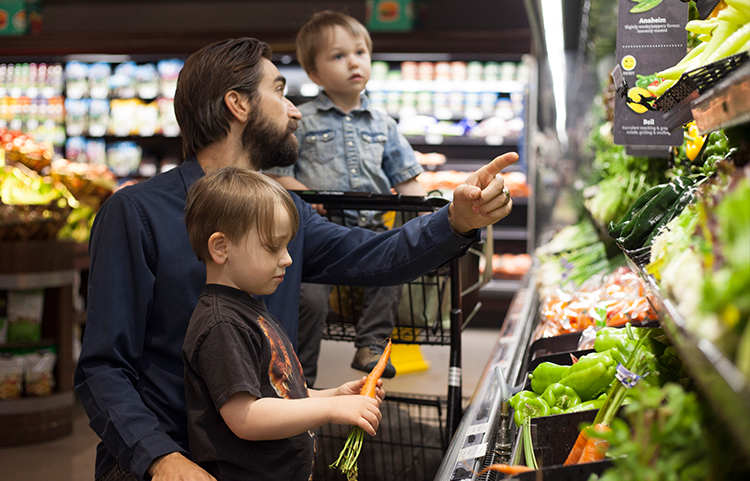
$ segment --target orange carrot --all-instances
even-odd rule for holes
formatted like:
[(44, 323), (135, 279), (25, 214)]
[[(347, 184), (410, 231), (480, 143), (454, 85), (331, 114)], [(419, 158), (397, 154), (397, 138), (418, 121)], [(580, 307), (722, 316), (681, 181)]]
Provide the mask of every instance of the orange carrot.
[(364, 384), (360, 391), (360, 394), (374, 398), (376, 397), (376, 388), (377, 382), (383, 374), (391, 353), (391, 339), (389, 338), (386, 346), (377, 364), (368, 375)]
[(578, 461), (576, 464), (581, 464), (603, 460), (609, 447), (609, 441), (597, 436), (612, 431), (609, 427), (598, 422), (593, 429), (599, 435), (591, 435), (588, 440)]
[(481, 476), (490, 471), (494, 471), (509, 475), (514, 475), (535, 470), (527, 466), (519, 465), (497, 464), (493, 464), (481, 470), (476, 476)]
[(580, 458), (589, 439), (589, 427), (585, 427), (580, 433), (568, 457), (564, 463), (565, 466), (577, 464)]
[[(338, 468), (342, 473), (346, 475), (348, 480), (353, 481), (357, 480), (357, 460), (360, 454), (363, 442), (364, 430), (357, 426), (352, 426), (344, 446), (337, 460), (328, 467), (334, 469)], [(360, 391), (360, 395), (376, 398), (376, 390), (377, 382), (383, 374), (391, 352), (391, 339), (389, 338), (383, 353), (378, 361), (376, 365), (368, 375)]]

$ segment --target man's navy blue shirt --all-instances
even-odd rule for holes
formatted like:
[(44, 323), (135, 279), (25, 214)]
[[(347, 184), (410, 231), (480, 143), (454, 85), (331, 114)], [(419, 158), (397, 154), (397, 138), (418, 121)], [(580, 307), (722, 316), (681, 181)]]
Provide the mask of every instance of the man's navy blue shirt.
[[(75, 389), (90, 419), (90, 425), (103, 441), (97, 448), (96, 477), (103, 475), (118, 462), (124, 470), (143, 480), (150, 464), (158, 456), (172, 452), (188, 453), (182, 345), (190, 318), (206, 279), (205, 267), (192, 250), (184, 221), (187, 189), (204, 173), (196, 159), (189, 159), (179, 167), (133, 186), (122, 189), (108, 199), (97, 214), (90, 241), (90, 264), (87, 320), (82, 352), (75, 370)], [(296, 347), (300, 285), (302, 281), (330, 284), (391, 285), (405, 283), (463, 253), (478, 236), (468, 239), (455, 235), (449, 225), (446, 207), (434, 214), (419, 217), (402, 228), (379, 235), (365, 229), (341, 227), (327, 221), (297, 196), (292, 195), (301, 218), (298, 233), (288, 247), (293, 262), (276, 292), (264, 298), (268, 309), (278, 320)]]

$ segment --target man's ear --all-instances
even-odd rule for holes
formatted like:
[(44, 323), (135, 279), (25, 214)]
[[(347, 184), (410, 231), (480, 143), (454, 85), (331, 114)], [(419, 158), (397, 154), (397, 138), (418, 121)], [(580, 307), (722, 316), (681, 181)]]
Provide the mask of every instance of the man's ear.
[(215, 232), (209, 237), (208, 246), (209, 253), (214, 263), (220, 265), (225, 263), (229, 256), (228, 249), (228, 240), (224, 234), (220, 232)]
[(236, 120), (243, 123), (247, 121), (249, 117), (251, 108), (249, 98), (246, 94), (242, 94), (234, 90), (231, 90), (224, 95), (224, 101), (231, 114), (235, 117)]

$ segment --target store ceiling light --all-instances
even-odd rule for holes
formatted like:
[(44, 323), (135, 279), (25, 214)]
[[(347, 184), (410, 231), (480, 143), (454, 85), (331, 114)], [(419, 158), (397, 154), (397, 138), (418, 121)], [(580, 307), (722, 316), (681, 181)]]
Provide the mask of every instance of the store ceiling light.
[(562, 5), (562, 0), (541, 0), (542, 18), (543, 23), (545, 44), (552, 80), (556, 114), (556, 129), (559, 141), (565, 151), (568, 141), (566, 129), (566, 62), (564, 45)]

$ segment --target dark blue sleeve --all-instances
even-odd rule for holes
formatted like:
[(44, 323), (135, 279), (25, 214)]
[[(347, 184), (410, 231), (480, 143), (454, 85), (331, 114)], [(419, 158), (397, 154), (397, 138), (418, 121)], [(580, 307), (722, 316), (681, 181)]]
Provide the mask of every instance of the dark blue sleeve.
[(479, 239), (479, 232), (470, 239), (456, 235), (452, 230), (448, 221), (448, 205), (434, 213), (418, 217), (408, 222), (402, 227), (378, 234), (366, 229), (341, 227), (328, 221), (315, 213), (310, 206), (296, 197), (300, 214), (300, 221), (304, 228), (304, 263), (302, 277), (303, 282), (356, 285), (395, 285), (408, 282), (456, 257), (463, 255), (470, 246)]
[(76, 367), (74, 381), (76, 391), (89, 417), (91, 427), (103, 441), (110, 453), (117, 458), (122, 468), (142, 479), (151, 462), (158, 456), (172, 452), (185, 452), (163, 431), (155, 414), (145, 405), (136, 389), (143, 360), (144, 344), (148, 316), (153, 302), (154, 276), (148, 260), (153, 253), (149, 233), (144, 226), (141, 214), (128, 197), (120, 192), (111, 197), (98, 212), (92, 231), (90, 243), (89, 300), (85, 333), (80, 357)]

